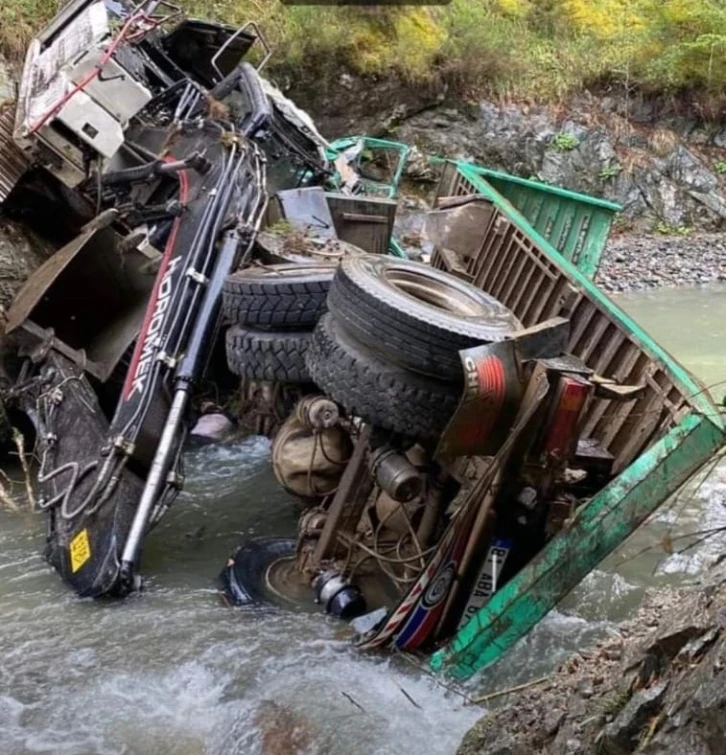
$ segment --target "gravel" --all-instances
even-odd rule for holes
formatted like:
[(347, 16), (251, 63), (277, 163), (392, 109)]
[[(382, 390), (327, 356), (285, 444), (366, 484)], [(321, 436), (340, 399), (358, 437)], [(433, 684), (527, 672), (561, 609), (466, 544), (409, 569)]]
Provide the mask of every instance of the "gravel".
[(658, 288), (709, 284), (726, 281), (726, 234), (694, 233), (686, 236), (640, 235), (636, 236), (626, 235), (612, 237), (603, 255), (596, 281), (604, 290), (611, 293)]

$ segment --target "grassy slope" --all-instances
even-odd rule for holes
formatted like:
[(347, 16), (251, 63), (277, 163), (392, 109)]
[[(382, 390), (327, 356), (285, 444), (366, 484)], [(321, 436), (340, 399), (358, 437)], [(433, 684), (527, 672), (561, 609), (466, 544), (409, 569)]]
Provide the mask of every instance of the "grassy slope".
[[(378, 8), (309, 6), (285, 7), (277, 0), (179, 0), (191, 15), (220, 19), (236, 24), (252, 18), (261, 23), (276, 51), (273, 65), (279, 69), (322, 72), (344, 65), (354, 72), (382, 74), (394, 69), (414, 84), (434, 76), (445, 76), (465, 89), (497, 95), (553, 100), (595, 84), (613, 82), (620, 86), (634, 86), (661, 94), (685, 90), (699, 94), (720, 95), (726, 88), (726, 11), (718, 0), (452, 0), (449, 6)], [(9, 56), (21, 56), (30, 34), (56, 11), (62, 0), (1, 0), (0, 5), (0, 50)]]

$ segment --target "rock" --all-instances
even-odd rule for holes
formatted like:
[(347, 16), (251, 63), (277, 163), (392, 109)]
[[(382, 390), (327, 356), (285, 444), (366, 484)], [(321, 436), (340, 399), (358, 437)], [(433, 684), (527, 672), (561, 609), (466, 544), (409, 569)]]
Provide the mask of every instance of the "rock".
[(618, 755), (631, 752), (637, 747), (642, 735), (643, 729), (649, 721), (659, 710), (668, 687), (668, 682), (660, 682), (649, 688), (638, 691), (631, 698), (613, 722), (604, 727), (600, 743), (603, 752), (612, 755)]
[(604, 642), (598, 652), (580, 652), (572, 662), (565, 662), (545, 689), (523, 691), (510, 698), (507, 706), (489, 717), (485, 735), (476, 740), (478, 748), (467, 749), (466, 755), (488, 755), (490, 745), (508, 741), (522, 750), (541, 755), (629, 755), (635, 751), (651, 755), (723, 755), (726, 735), (726, 561), (716, 567), (701, 583), (689, 588), (648, 591), (635, 618), (619, 629), (622, 638)]
[(339, 80), (340, 85), (347, 89), (352, 89), (354, 85), (354, 80), (352, 76), (347, 73), (342, 73)]
[(713, 140), (715, 146), (726, 150), (726, 128), (717, 133)]
[[(554, 108), (481, 102), (476, 110), (431, 110), (407, 119), (398, 126), (395, 136), (403, 141), (420, 145), (423, 151), (461, 159), (470, 159), (485, 166), (527, 178), (534, 177), (550, 184), (616, 201), (623, 206), (625, 216), (641, 231), (660, 223), (675, 227), (685, 225), (716, 230), (726, 216), (726, 201), (721, 192), (722, 179), (691, 145), (702, 144), (705, 131), (692, 119), (674, 118), (655, 129), (648, 120), (655, 112), (651, 104), (643, 101), (638, 106), (631, 104), (633, 128), (622, 129), (622, 120), (610, 125), (607, 118), (593, 121), (572, 117), (562, 122)], [(578, 141), (572, 149), (557, 146), (557, 134), (568, 134)], [(574, 103), (569, 112), (591, 112), (599, 107), (589, 102)], [(613, 105), (606, 102), (599, 110), (608, 111)]]
[(561, 710), (555, 710), (547, 713), (545, 717), (544, 724), (545, 731), (548, 736), (553, 737), (559, 730), (565, 718), (565, 712)]
[(301, 755), (311, 751), (318, 735), (317, 731), (310, 721), (288, 707), (273, 701), (264, 700), (255, 711), (253, 722), (260, 732), (261, 740), (261, 750), (264, 755)]
[(594, 688), (592, 683), (590, 679), (583, 679), (578, 683), (577, 687), (577, 691), (582, 698), (587, 699), (591, 698), (594, 692)]
[(413, 146), (409, 153), (404, 171), (404, 175), (416, 182), (431, 183), (438, 181), (439, 174), (435, 167), (430, 165), (426, 157), (417, 146)]
[(674, 229), (672, 235), (636, 235), (628, 234), (611, 237), (601, 259), (601, 265), (596, 280), (607, 292), (614, 292), (668, 286), (709, 284), (719, 281), (726, 271), (726, 239), (720, 234), (690, 233), (682, 236), (678, 226), (670, 226)]
[(7, 219), (0, 216), (0, 307), (7, 310), (16, 294), (30, 274), (55, 252), (55, 248), (44, 241), (24, 225)]

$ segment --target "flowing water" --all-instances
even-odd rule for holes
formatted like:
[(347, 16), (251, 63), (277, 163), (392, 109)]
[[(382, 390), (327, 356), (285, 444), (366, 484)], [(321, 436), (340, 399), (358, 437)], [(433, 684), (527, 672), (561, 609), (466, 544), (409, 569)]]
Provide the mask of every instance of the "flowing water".
[[(268, 463), (269, 443), (256, 437), (227, 446), (202, 449), (187, 455), (187, 490), (146, 544), (143, 568), (149, 580), (145, 592), (118, 604), (75, 600), (40, 558), (44, 535), (42, 519), (24, 511), (0, 511), (0, 755), (28, 753), (220, 755), (262, 753), (261, 731), (267, 731), (271, 755), (288, 755), (294, 742), (309, 743), (311, 752), (335, 755), (414, 752), (453, 754), (464, 732), (481, 713), (416, 669), (385, 658), (362, 657), (351, 649), (339, 625), (317, 614), (232, 610), (220, 605), (213, 582), (229, 553), (247, 536), (294, 534), (297, 515), (293, 502), (277, 487)], [(466, 684), (469, 692), (485, 691), (544, 673), (575, 648), (600, 635), (633, 610), (648, 585), (692, 580), (714, 554), (719, 544), (712, 540), (680, 555), (663, 553), (662, 536), (669, 531), (677, 549), (692, 541), (677, 536), (726, 523), (726, 465), (697, 490), (693, 484), (608, 559), (497, 666)], [(623, 307), (708, 384), (726, 378), (726, 290), (702, 289), (633, 294), (618, 298)]]

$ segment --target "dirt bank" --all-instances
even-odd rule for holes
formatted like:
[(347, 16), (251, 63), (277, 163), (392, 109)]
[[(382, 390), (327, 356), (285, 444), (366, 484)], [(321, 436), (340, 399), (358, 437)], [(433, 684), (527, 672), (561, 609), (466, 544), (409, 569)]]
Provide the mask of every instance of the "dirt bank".
[(457, 755), (593, 755), (623, 755), (636, 752), (646, 755), (722, 755), (726, 737), (726, 560), (722, 560), (699, 584), (685, 588), (649, 592), (636, 618), (621, 627), (617, 636), (571, 658), (558, 669), (549, 682), (509, 696), (505, 706), (485, 716), (466, 736)]

